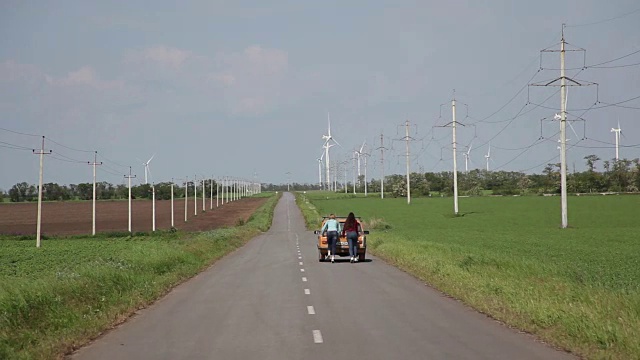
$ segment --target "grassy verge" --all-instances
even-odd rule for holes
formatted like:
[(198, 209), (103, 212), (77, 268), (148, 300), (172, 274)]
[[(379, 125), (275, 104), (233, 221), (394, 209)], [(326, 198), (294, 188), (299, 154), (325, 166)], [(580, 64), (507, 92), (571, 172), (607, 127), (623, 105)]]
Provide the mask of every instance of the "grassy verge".
[(267, 230), (271, 225), (274, 207), (279, 197), (273, 196), (241, 226), (197, 233), (168, 232), (130, 237), (119, 237), (115, 234), (94, 238), (76, 238), (49, 240), (38, 250), (31, 241), (21, 241), (14, 238), (0, 238), (2, 253), (0, 260), (0, 359), (39, 359), (58, 358), (99, 335), (104, 330), (124, 320), (136, 310), (145, 307), (163, 295), (174, 286), (200, 272), (222, 256), (240, 247), (257, 234)]
[(307, 228), (315, 230), (321, 226), (322, 218), (319, 214), (315, 206), (308, 199), (307, 195), (299, 192), (295, 192), (295, 197), (296, 203), (300, 209), (303, 214)]
[[(640, 359), (640, 270), (640, 243), (637, 239), (640, 226), (636, 218), (640, 197), (577, 197), (570, 200), (570, 229), (559, 229), (560, 209), (559, 199), (540, 197), (460, 198), (461, 216), (452, 216), (452, 199), (416, 199), (408, 206), (405, 199), (335, 199), (325, 194), (307, 194), (307, 199), (320, 213), (353, 211), (371, 225), (371, 233), (368, 237), (369, 251), (476, 309), (508, 324), (536, 335), (547, 342), (587, 358)], [(313, 214), (313, 209), (308, 208), (304, 214)]]

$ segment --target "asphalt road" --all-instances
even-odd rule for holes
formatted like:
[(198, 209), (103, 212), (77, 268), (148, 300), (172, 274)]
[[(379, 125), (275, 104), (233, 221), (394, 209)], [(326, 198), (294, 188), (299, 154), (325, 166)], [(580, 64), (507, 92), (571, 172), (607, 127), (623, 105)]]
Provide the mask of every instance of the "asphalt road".
[(333, 264), (318, 262), (314, 234), (304, 228), (304, 222), (291, 194), (286, 192), (276, 208), (272, 228), (186, 283), (179, 286), (158, 302), (71, 356), (75, 359), (354, 359), (572, 359), (570, 355), (550, 348), (529, 336), (510, 329), (472, 310), (426, 286), (414, 278), (370, 256), (371, 261), (352, 264), (345, 257)]

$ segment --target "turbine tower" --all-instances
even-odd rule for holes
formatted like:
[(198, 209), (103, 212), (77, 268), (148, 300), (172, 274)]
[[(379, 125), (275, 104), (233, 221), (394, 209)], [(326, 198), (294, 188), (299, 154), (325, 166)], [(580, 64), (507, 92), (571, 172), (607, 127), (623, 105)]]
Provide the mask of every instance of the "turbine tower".
[(323, 186), (322, 177), (322, 162), (325, 154), (324, 151), (323, 151), (320, 158), (317, 159), (318, 163), (318, 167), (319, 183), (319, 187), (321, 190)]
[(149, 160), (143, 163), (145, 172), (145, 184), (148, 184), (148, 173), (150, 176), (149, 164), (154, 157), (156, 155), (154, 154)]
[(332, 137), (331, 132), (330, 119), (330, 115), (328, 112), (328, 134), (321, 137), (325, 142), (323, 146), (325, 150), (325, 157), (326, 179), (327, 189), (331, 189), (330, 165), (330, 161), (329, 150), (331, 146), (337, 145), (341, 145)]
[(615, 157), (616, 161), (619, 160), (619, 144), (621, 132), (620, 124), (618, 120), (618, 127), (616, 128), (611, 128), (611, 132), (615, 133)]
[(355, 150), (355, 152), (357, 159), (357, 167), (358, 181), (359, 181), (361, 174), (361, 164), (360, 157), (364, 155), (363, 150), (365, 146), (366, 142), (366, 141), (367, 140), (363, 141), (362, 145), (359, 150)]

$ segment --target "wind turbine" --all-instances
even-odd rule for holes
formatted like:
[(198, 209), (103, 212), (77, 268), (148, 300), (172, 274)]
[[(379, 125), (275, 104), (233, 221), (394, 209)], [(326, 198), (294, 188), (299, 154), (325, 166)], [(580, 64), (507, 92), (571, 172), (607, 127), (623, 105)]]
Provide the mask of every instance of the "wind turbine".
[(621, 129), (620, 124), (618, 119), (618, 127), (616, 128), (611, 128), (611, 132), (615, 133), (615, 159), (618, 160), (619, 160), (619, 144), (621, 132)]
[(331, 132), (330, 119), (330, 115), (328, 112), (328, 134), (321, 137), (325, 142), (323, 146), (325, 149), (325, 158), (326, 176), (327, 188), (329, 189), (331, 188), (330, 165), (330, 161), (329, 150), (331, 146), (337, 145), (341, 145), (332, 137)]
[(468, 148), (467, 152), (463, 153), (463, 155), (465, 158), (465, 172), (468, 172), (468, 163), (470, 160), (470, 152), (472, 148), (472, 141), (468, 147)]
[(490, 153), (490, 144), (489, 142), (488, 153), (485, 155), (484, 156), (486, 160), (486, 171), (489, 171), (489, 167)]
[(156, 155), (154, 154), (149, 160), (143, 163), (145, 172), (145, 184), (148, 184), (148, 173), (150, 176), (149, 164), (154, 157)]

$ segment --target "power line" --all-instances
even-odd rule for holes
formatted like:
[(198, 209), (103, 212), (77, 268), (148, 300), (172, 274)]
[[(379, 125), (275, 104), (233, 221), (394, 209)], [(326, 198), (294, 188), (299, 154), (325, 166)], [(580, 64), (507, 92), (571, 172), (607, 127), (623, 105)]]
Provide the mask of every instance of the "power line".
[(635, 54), (640, 53), (640, 50), (637, 50), (633, 52), (617, 58), (603, 62), (587, 66), (586, 67), (586, 68), (595, 67), (617, 61)]
[(119, 163), (109, 159), (103, 155), (101, 155), (102, 159), (117, 166), (123, 167), (124, 168), (128, 168), (128, 166), (123, 165)]
[(491, 114), (481, 119), (476, 121), (476, 123), (480, 123), (492, 117), (501, 111), (513, 101), (523, 90), (529, 86), (529, 84), (541, 70), (538, 70), (527, 82), (524, 86), (520, 88), (520, 89), (508, 102), (503, 105), (497, 110), (495, 111)]
[(565, 27), (580, 27), (596, 25), (615, 20), (640, 12), (640, 8), (633, 10), (619, 15), (614, 17), (594, 22), (590, 23), (586, 23), (573, 25), (568, 25)]
[[(66, 159), (57, 157), (53, 155), (51, 155), (51, 158), (54, 159), (61, 161), (72, 163), (86, 163), (86, 161), (82, 161), (70, 159)], [(60, 155), (59, 153), (58, 155)]]
[(49, 138), (47, 138), (49, 141), (53, 143), (69, 150), (80, 152), (91, 153), (95, 152), (92, 150), (83, 150), (74, 148), (64, 145)]
[(624, 68), (629, 67), (636, 66), (640, 65), (640, 61), (639, 63), (627, 64), (623, 65), (611, 66), (592, 66), (589, 68), (611, 69), (618, 68)]
[[(605, 108), (613, 106), (617, 106), (620, 104), (626, 103), (637, 99), (640, 99), (640, 95), (632, 98), (621, 101), (614, 103), (608, 103), (600, 101), (597, 102), (593, 104), (596, 104), (601, 103), (606, 105), (598, 106), (593, 106), (589, 108), (570, 109), (572, 110), (570, 111), (587, 111)], [(532, 104), (538, 106), (542, 108), (548, 109), (556, 111), (561, 111), (558, 108), (545, 106), (541, 104), (531, 103)], [(636, 109), (640, 109), (640, 108), (630, 107), (626, 107), (624, 108)], [(623, 106), (618, 106), (621, 107)]]
[(19, 145), (14, 144), (2, 141), (0, 141), (1, 144), (4, 144), (8, 146), (2, 146), (4, 147), (21, 150), (27, 150), (31, 151), (32, 149), (33, 148), (26, 147)]
[(0, 127), (0, 130), (5, 131), (16, 134), (27, 136), (37, 137), (41, 137), (41, 135), (39, 135), (27, 133), (20, 132)]

